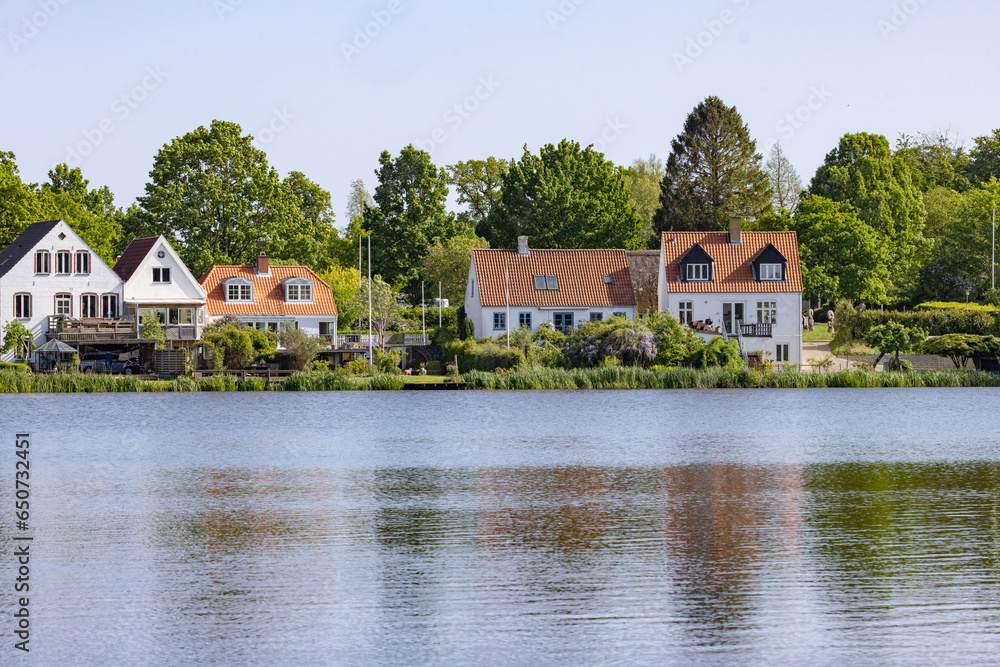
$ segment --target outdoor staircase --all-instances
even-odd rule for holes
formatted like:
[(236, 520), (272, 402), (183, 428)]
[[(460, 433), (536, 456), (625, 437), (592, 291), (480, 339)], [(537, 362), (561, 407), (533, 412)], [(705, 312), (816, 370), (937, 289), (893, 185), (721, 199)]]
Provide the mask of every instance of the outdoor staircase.
[[(738, 343), (740, 356), (744, 364), (745, 365), (749, 365), (748, 355), (745, 349), (742, 332), (742, 322), (736, 319), (734, 328), (736, 333), (735, 337)], [(727, 342), (734, 337), (727, 332), (724, 321), (721, 328), (723, 336), (723, 340)]]

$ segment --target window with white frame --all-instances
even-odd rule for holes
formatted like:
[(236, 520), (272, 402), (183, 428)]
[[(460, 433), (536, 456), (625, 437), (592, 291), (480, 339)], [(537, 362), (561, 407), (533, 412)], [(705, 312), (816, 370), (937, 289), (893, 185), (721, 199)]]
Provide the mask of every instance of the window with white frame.
[(782, 264), (770, 263), (772, 264), (759, 264), (759, 280), (764, 281), (783, 281), (783, 268)]
[(506, 330), (506, 313), (502, 312), (495, 312), (493, 315), (493, 330)]
[(31, 318), (31, 295), (26, 293), (14, 294), (14, 318), (27, 319)]
[(332, 341), (336, 328), (336, 322), (319, 322), (319, 336), (328, 341)]
[(252, 301), (252, 284), (248, 282), (231, 282), (226, 285), (226, 301)]
[(189, 325), (194, 323), (194, 308), (171, 308), (168, 312), (168, 323), (174, 325)]
[(519, 326), (529, 328), (529, 330), (532, 326), (532, 312), (520, 312), (519, 315)]
[(757, 301), (757, 323), (776, 324), (776, 301)]
[(153, 281), (155, 283), (170, 283), (170, 267), (153, 267), (152, 271)]
[(35, 255), (35, 274), (50, 274), (50, 253), (47, 251), (38, 251)]
[(78, 251), (76, 254), (76, 273), (81, 274), (90, 274), (90, 253), (86, 251)]
[(678, 301), (678, 320), (680, 324), (690, 324), (693, 320), (693, 301)]
[(97, 310), (98, 299), (96, 294), (85, 294), (81, 296), (81, 318), (94, 318), (98, 317)]
[(70, 294), (63, 293), (55, 295), (55, 314), (58, 316), (63, 316), (72, 317), (72, 297)]
[(312, 301), (312, 283), (290, 283), (286, 285), (286, 301)]
[(709, 280), (709, 264), (703, 263), (699, 264), (687, 264), (687, 281), (705, 281)]
[(58, 251), (56, 254), (56, 274), (67, 274), (71, 273), (71, 255), (69, 251)]
[(589, 315), (589, 320), (592, 322), (598, 322), (603, 320), (603, 313), (599, 312), (591, 312)]
[(778, 344), (776, 347), (776, 358), (775, 356), (777, 362), (789, 362), (789, 344)]
[(118, 317), (119, 310), (118, 305), (118, 295), (114, 294), (104, 294), (101, 299), (102, 309), (102, 317), (106, 319), (112, 319)]

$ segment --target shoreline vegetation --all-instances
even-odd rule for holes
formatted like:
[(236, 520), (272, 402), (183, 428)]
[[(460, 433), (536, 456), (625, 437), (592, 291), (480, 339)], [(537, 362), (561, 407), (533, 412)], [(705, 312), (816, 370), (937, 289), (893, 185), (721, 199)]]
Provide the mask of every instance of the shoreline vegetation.
[[(585, 369), (537, 368), (497, 373), (472, 370), (460, 377), (466, 389), (485, 390), (665, 389), (755, 389), (806, 388), (1000, 387), (1000, 374), (968, 369), (929, 371), (888, 371), (849, 370), (821, 373), (795, 371), (765, 372), (748, 369), (641, 368), (622, 366)], [(402, 390), (407, 381), (399, 375), (376, 375), (369, 377), (354, 377), (328, 373), (298, 373), (280, 382), (269, 383), (261, 378), (240, 379), (234, 375), (219, 375), (208, 378), (179, 377), (173, 380), (151, 380), (126, 376), (90, 375), (67, 373), (32, 375), (3, 370), (0, 374), (0, 393), (103, 393), (230, 391), (287, 391)]]

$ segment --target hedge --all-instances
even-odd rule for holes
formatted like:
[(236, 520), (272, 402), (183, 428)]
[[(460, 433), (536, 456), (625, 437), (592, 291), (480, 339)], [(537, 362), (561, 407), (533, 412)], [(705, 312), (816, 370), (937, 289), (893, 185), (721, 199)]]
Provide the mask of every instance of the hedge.
[(859, 333), (862, 338), (870, 328), (890, 322), (897, 322), (911, 328), (921, 328), (931, 336), (935, 336), (953, 333), (960, 333), (980, 335), (1000, 335), (1000, 325), (996, 316), (985, 310), (962, 309), (899, 311), (885, 311), (870, 309), (863, 313)]

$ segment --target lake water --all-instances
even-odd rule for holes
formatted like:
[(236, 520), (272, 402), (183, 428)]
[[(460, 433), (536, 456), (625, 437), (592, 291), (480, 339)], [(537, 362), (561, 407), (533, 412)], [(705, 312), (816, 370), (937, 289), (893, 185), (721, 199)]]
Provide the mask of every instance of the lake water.
[[(630, 664), (996, 664), (1000, 650), (1000, 428), (996, 389), (509, 392), (393, 392), (0, 396), (0, 664), (149, 665), (236, 664), (461, 665)], [(13, 435), (31, 432), (31, 653), (13, 650)]]

